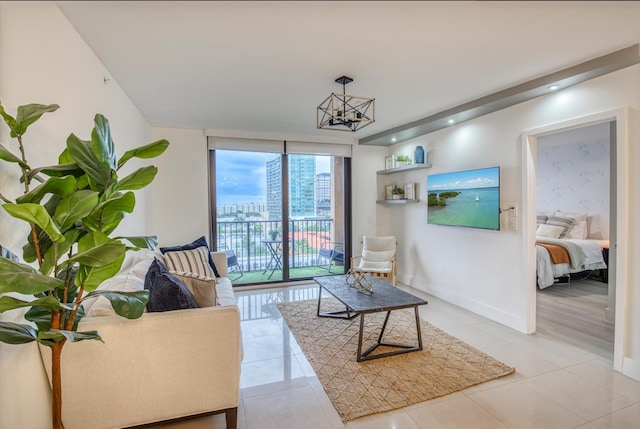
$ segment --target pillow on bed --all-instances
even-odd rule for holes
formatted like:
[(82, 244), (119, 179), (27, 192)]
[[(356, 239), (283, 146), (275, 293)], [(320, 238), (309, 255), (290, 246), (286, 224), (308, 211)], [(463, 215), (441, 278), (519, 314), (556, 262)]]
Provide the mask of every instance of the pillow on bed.
[(536, 236), (541, 237), (558, 239), (564, 231), (564, 227), (545, 224), (542, 224), (537, 227)]
[(567, 233), (564, 238), (573, 239), (587, 239), (587, 220), (584, 221), (580, 221), (575, 224)]
[(538, 214), (536, 218), (536, 221), (538, 225), (545, 224), (549, 216), (543, 215)]
[(588, 213), (565, 212), (564, 211), (557, 210), (553, 216), (564, 217), (572, 218), (576, 220), (577, 222), (582, 221), (586, 221), (587, 219)]
[(567, 233), (573, 226), (576, 222), (575, 218), (567, 217), (553, 216), (548, 218), (546, 224), (549, 225), (562, 227), (563, 229), (562, 233), (560, 234), (559, 238), (565, 238)]

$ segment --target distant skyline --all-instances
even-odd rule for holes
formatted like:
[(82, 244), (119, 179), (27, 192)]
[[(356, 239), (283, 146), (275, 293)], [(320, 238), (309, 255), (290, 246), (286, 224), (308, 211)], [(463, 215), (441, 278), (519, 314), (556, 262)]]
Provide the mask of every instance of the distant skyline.
[[(220, 150), (216, 150), (216, 187), (217, 205), (259, 203), (266, 203), (266, 166), (267, 162), (281, 155), (274, 153), (266, 153)], [(316, 173), (330, 172), (330, 156), (316, 156)]]
[(499, 187), (499, 168), (486, 168), (488, 169), (472, 170), (455, 172), (430, 175), (427, 178), (427, 187), (428, 191), (467, 189)]

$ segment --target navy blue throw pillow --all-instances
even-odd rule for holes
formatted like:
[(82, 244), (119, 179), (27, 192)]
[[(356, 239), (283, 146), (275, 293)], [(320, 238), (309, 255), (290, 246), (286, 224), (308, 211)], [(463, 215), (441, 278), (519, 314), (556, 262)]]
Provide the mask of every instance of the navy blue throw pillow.
[(147, 306), (148, 312), (160, 312), (198, 307), (193, 295), (181, 281), (171, 274), (162, 262), (155, 258), (145, 276), (144, 289), (149, 290), (149, 300)]
[(182, 246), (164, 247), (160, 248), (161, 253), (172, 252), (186, 250), (192, 250), (199, 247), (205, 246), (208, 250), (207, 255), (208, 253), (209, 263), (216, 277), (220, 277), (220, 276), (216, 268), (210, 253), (210, 249), (208, 245), (204, 236), (203, 236), (191, 243)]

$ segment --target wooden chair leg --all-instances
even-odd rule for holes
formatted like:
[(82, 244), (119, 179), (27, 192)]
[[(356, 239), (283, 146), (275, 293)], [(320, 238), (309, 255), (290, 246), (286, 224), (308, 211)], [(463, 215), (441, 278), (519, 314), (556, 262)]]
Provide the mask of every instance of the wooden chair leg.
[(225, 410), (226, 424), (227, 429), (237, 429), (237, 407), (236, 407)]

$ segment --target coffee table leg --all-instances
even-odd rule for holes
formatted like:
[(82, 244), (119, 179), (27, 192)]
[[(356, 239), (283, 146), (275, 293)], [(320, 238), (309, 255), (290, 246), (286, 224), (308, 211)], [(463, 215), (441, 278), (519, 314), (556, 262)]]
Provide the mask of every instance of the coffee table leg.
[[(391, 311), (388, 311), (380, 333), (377, 342), (370, 346), (366, 351), (362, 352), (362, 344), (364, 324), (364, 313), (361, 313), (360, 329), (358, 343), (357, 362), (374, 359), (422, 350), (423, 349), (419, 315), (418, 306), (414, 307), (415, 312), (416, 326), (418, 338), (418, 345), (411, 345), (383, 342), (382, 340)], [(386, 346), (396, 348), (397, 350), (372, 355), (371, 353), (380, 346)]]
[(317, 317), (328, 317), (346, 319), (351, 319), (357, 316), (358, 314), (345, 305), (345, 310), (341, 311), (336, 311), (320, 312), (322, 291), (322, 287), (320, 284), (319, 289), (319, 293), (317, 309)]
[(378, 340), (378, 344), (381, 344), (382, 342), (382, 338), (384, 334), (390, 315), (391, 311), (387, 311), (387, 314), (384, 321)]
[(362, 343), (363, 337), (364, 323), (365, 313), (361, 313), (360, 316), (360, 325), (358, 338), (357, 357), (357, 362), (361, 361), (366, 360), (366, 356), (366, 352), (364, 356), (362, 353)]
[(422, 350), (423, 348), (421, 330), (420, 324), (419, 311), (418, 306), (414, 306), (415, 312), (416, 326), (418, 341), (418, 349), (416, 350)]

